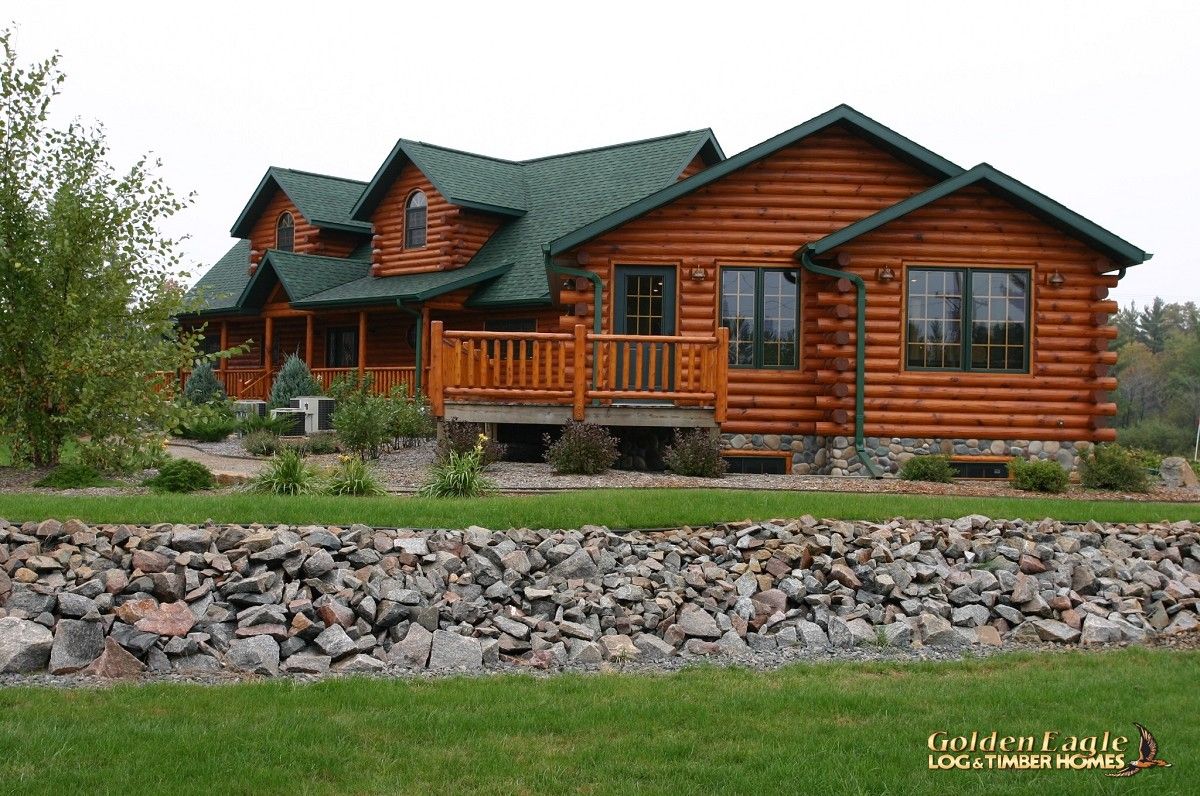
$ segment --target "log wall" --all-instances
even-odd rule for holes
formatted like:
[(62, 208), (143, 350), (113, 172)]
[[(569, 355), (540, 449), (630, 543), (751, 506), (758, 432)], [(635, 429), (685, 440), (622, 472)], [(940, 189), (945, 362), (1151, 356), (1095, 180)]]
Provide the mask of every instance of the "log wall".
[(252, 263), (256, 263), (267, 250), (276, 248), (276, 228), (279, 217), (284, 211), (292, 213), (294, 224), (294, 251), (298, 253), (316, 253), (318, 246), (319, 230), (308, 222), (283, 191), (277, 189), (262, 212), (252, 226), (250, 238)]
[[(413, 164), (405, 164), (371, 218), (375, 228), (372, 262), (374, 275), (381, 276), (457, 268), (466, 264), (501, 224), (500, 217), (452, 206)], [(414, 190), (423, 190), (427, 199), (427, 238), (425, 247), (410, 249), (404, 247), (405, 203)]]
[[(1096, 276), (1096, 254), (1027, 214), (990, 197), (967, 195), (946, 200), (847, 247), (852, 268), (861, 272), (868, 283), (867, 434), (871, 436), (993, 437), (1002, 439), (1099, 440), (1112, 436), (1099, 420), (1110, 408), (1100, 392), (1115, 386), (1103, 373), (1112, 356), (1101, 349), (1111, 334), (1105, 318), (1116, 307), (1103, 299), (1113, 278)], [(801, 246), (932, 186), (935, 180), (845, 128), (833, 126), (584, 245), (575, 253), (577, 263), (600, 274), (605, 281), (603, 327), (612, 330), (612, 274), (615, 265), (671, 265), (678, 269), (678, 330), (680, 334), (711, 335), (717, 324), (720, 268), (735, 265), (800, 266), (793, 253)], [(994, 267), (1017, 263), (1034, 269), (1033, 370), (1029, 375), (905, 372), (901, 365), (903, 263), (911, 260)], [(853, 434), (854, 340), (854, 292), (842, 292), (835, 280), (801, 273), (801, 366), (794, 370), (729, 369), (729, 415), (721, 430), (730, 433), (813, 435)], [(561, 324), (591, 323), (591, 286), (582, 280), (563, 292), (562, 303), (578, 309)], [(1058, 267), (1068, 283), (1052, 293), (1044, 283), (1045, 273)], [(875, 272), (886, 261), (898, 274), (892, 283), (877, 282)], [(704, 280), (692, 280), (692, 269), (704, 269)]]

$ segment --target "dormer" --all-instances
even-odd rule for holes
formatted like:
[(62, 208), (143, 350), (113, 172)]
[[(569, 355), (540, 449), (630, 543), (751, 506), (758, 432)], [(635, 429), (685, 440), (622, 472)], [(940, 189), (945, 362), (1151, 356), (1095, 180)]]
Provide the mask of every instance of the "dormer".
[(352, 220), (350, 212), (366, 184), (360, 181), (271, 166), (263, 177), (231, 230), (233, 236), (250, 240), (250, 266), (253, 270), (266, 252), (271, 250), (345, 258), (371, 234), (371, 223)]

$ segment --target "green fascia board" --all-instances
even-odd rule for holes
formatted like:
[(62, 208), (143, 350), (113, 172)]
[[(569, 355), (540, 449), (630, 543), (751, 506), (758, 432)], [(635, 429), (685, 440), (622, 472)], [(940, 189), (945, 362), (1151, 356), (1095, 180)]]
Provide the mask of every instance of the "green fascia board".
[[(413, 164), (448, 202), (455, 205), (519, 218), (526, 211), (524, 177), (519, 163), (400, 138), (364, 190), (349, 214), (352, 219), (368, 223), (371, 214), (382, 200), (406, 162)], [(471, 185), (460, 185), (461, 181), (472, 182), (466, 172), (473, 172), (477, 196), (469, 196)], [(453, 164), (435, 162), (439, 159), (457, 162)], [(508, 198), (507, 202), (494, 201), (495, 197)]]
[(1067, 234), (1079, 239), (1105, 254), (1122, 266), (1136, 265), (1149, 259), (1153, 256), (1066, 207), (984, 162), (959, 175), (950, 178), (918, 194), (847, 226), (804, 247), (814, 256), (822, 256), (867, 233), (967, 187), (981, 184), (1044, 220)]
[[(269, 284), (267, 274), (272, 273), (284, 287), (290, 301), (294, 302), (364, 277), (369, 273), (370, 264), (361, 261), (269, 250), (264, 256), (240, 297), (239, 306), (250, 306), (255, 296), (261, 296), (265, 287)], [(262, 301), (258, 300), (256, 304), (261, 305)]]
[(249, 238), (254, 222), (270, 200), (273, 190), (280, 190), (292, 201), (306, 221), (315, 226), (365, 234), (371, 234), (371, 224), (353, 220), (347, 210), (361, 193), (365, 183), (356, 180), (272, 166), (268, 168), (231, 230), (231, 234), (240, 238)]
[(841, 105), (725, 160), (689, 178), (672, 184), (621, 209), (598, 219), (550, 242), (551, 257), (558, 255), (751, 164), (833, 125), (845, 124), (931, 175), (943, 179), (964, 173), (961, 167), (892, 130), (847, 105)]
[(510, 268), (511, 264), (505, 263), (488, 267), (473, 267), (469, 265), (459, 269), (388, 277), (365, 277), (293, 302), (293, 307), (302, 308), (388, 304), (399, 302), (420, 302), (498, 277)]

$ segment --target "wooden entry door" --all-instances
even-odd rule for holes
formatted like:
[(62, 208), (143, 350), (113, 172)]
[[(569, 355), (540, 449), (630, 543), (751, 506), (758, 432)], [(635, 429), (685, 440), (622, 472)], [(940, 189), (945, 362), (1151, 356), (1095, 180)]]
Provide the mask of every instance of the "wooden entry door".
[[(675, 334), (676, 310), (676, 269), (672, 267), (617, 266), (615, 270), (614, 331), (618, 335), (667, 336)], [(655, 341), (639, 342), (624, 342), (617, 346), (616, 378), (621, 388), (669, 391), (673, 389), (674, 375), (674, 344)]]

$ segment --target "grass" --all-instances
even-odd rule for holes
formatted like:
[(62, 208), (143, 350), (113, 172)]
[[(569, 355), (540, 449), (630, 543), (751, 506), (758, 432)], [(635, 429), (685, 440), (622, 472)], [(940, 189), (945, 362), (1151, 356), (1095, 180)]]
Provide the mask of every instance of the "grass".
[[(771, 673), (701, 667), (670, 675), (567, 675), (541, 680), (522, 676), (437, 680), (331, 680), (305, 686), (283, 681), (221, 686), (161, 684), (92, 690), (0, 689), (0, 783), (18, 793), (414, 793), (588, 793), (1069, 794), (1186, 793), (1195, 785), (1193, 762), (1200, 753), (1200, 692), (1193, 686), (1200, 654), (1134, 648), (1115, 652), (1018, 655), (952, 663), (796, 665)], [(1105, 778), (1099, 771), (928, 771), (926, 740), (935, 730), (968, 735), (974, 730), (1010, 735), (1135, 733), (1134, 720), (1155, 732), (1162, 757), (1175, 765), (1126, 779)]]
[(696, 525), (722, 521), (811, 515), (876, 521), (892, 517), (939, 518), (981, 513), (992, 517), (1038, 519), (1049, 517), (1075, 521), (1138, 522), (1200, 519), (1200, 504), (1073, 500), (1057, 498), (989, 498), (883, 494), (709, 490), (624, 489), (583, 491), (532, 496), (501, 496), (471, 499), (429, 499), (406, 497), (273, 496), (253, 494), (69, 496), (38, 494), (0, 494), (0, 516), (12, 521), (75, 517), (97, 523), (203, 522), (285, 524), (364, 524), (397, 527), (462, 527), (473, 524), (494, 528), (523, 527), (577, 527), (588, 522), (616, 528)]

